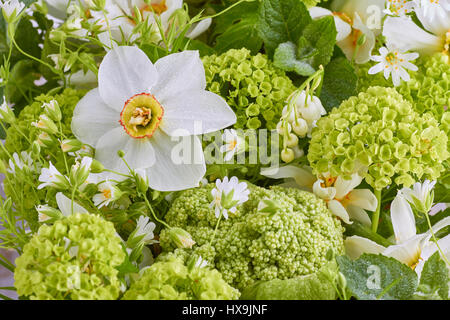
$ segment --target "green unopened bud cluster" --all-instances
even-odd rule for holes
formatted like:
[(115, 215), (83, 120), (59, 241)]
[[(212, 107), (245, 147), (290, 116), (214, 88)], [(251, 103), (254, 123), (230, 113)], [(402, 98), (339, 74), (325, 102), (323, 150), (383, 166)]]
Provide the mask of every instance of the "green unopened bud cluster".
[(445, 132), (439, 129), (439, 122), (429, 113), (421, 115), (414, 111), (413, 106), (407, 101), (393, 88), (375, 87), (370, 87), (366, 92), (362, 92), (357, 96), (352, 97), (342, 103), (339, 108), (334, 108), (329, 115), (320, 119), (317, 123), (317, 128), (313, 129), (311, 142), (309, 148), (308, 159), (315, 174), (330, 172), (332, 176), (339, 176), (350, 177), (353, 172), (362, 166), (367, 167), (366, 181), (374, 188), (379, 190), (385, 188), (394, 181), (398, 185), (408, 187), (418, 180), (428, 179), (435, 180), (444, 169), (442, 162), (450, 156), (447, 147), (448, 138)]
[(15, 286), (19, 295), (33, 299), (118, 299), (120, 291), (120, 284), (117, 267), (122, 264), (125, 254), (122, 248), (120, 239), (116, 234), (113, 224), (96, 215), (86, 214), (75, 214), (57, 221), (51, 226), (43, 225), (24, 248), (23, 253), (16, 261), (15, 280)]
[(221, 55), (213, 55), (204, 57), (203, 60), (208, 90), (222, 96), (237, 114), (237, 122), (234, 127), (251, 129), (266, 128), (270, 130), (275, 129), (278, 122), (281, 116), (284, 105), (287, 98), (295, 89), (290, 79), (285, 75), (284, 71), (275, 68), (270, 60), (264, 54), (251, 55), (250, 51), (244, 48), (238, 50), (232, 49)]

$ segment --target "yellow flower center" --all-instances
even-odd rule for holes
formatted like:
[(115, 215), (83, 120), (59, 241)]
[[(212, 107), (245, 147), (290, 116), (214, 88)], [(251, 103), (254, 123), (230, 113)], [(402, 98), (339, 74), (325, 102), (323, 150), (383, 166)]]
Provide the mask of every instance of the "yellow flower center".
[(106, 189), (102, 191), (103, 196), (107, 199), (110, 199), (111, 197), (111, 191), (110, 189)]
[(385, 58), (388, 65), (386, 65), (386, 69), (387, 68), (389, 64), (391, 67), (395, 67), (396, 71), (398, 68), (399, 62), (403, 62), (404, 60), (398, 57), (398, 52), (396, 51), (394, 52), (392, 52), (386, 55), (386, 58)]
[(120, 123), (124, 128), (128, 135), (134, 138), (143, 138), (147, 137), (150, 138), (158, 127), (162, 119), (164, 112), (163, 108), (152, 94), (142, 93), (134, 96), (127, 100), (121, 113)]
[(152, 11), (158, 15), (162, 14), (164, 12), (168, 9), (165, 0), (160, 1), (162, 2), (156, 3), (151, 3), (151, 5), (147, 5), (142, 8), (141, 11), (141, 12), (146, 11)]
[[(405, 8), (405, 4), (409, 2), (409, 0), (389, 0), (391, 12), (398, 15), (403, 12), (407, 14), (408, 10), (409, 9)], [(433, 4), (433, 0), (429, 0), (432, 2)]]

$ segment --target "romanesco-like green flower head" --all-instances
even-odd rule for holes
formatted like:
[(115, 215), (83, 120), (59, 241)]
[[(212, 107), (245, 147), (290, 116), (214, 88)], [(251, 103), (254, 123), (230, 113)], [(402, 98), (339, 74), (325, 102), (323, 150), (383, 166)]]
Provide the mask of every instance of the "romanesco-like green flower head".
[(143, 272), (141, 277), (136, 281), (124, 295), (123, 300), (226, 300), (237, 299), (239, 296), (239, 291), (227, 284), (217, 270), (206, 267), (193, 266), (192, 268), (188, 268), (185, 264), (182, 258), (173, 255), (166, 258), (162, 261), (157, 262)]
[(24, 248), (23, 254), (16, 259), (15, 286), (19, 295), (39, 300), (56, 299), (69, 299), (73, 300), (84, 299), (118, 299), (120, 291), (120, 284), (117, 267), (122, 264), (125, 254), (122, 248), (120, 239), (116, 234), (113, 224), (96, 215), (86, 214), (75, 214), (57, 221), (51, 226), (43, 225)]
[(281, 116), (284, 105), (287, 98), (295, 89), (290, 79), (285, 75), (284, 71), (275, 68), (266, 55), (258, 54), (253, 57), (248, 49), (243, 48), (241, 49), (232, 49), (221, 55), (213, 55), (204, 57), (203, 60), (208, 90), (220, 95), (225, 98), (227, 102), (237, 114), (237, 122), (234, 128), (241, 128), (256, 129), (261, 128), (274, 129)]
[[(327, 252), (331, 249), (337, 254), (343, 253), (343, 229), (340, 223), (329, 211), (324, 202), (313, 194), (296, 189), (290, 189), (275, 187), (269, 190), (248, 184), (250, 192), (248, 201), (238, 206), (236, 212), (230, 213), (227, 220), (222, 220), (211, 244), (210, 243), (217, 223), (214, 208), (210, 208), (210, 194), (215, 184), (210, 184), (204, 187), (184, 191), (174, 202), (165, 219), (171, 225), (186, 229), (197, 243), (193, 248), (195, 254), (200, 255), (219, 270), (225, 280), (234, 287), (242, 289), (260, 280), (287, 279), (316, 272), (326, 263)], [(160, 243), (165, 251), (173, 249), (168, 232), (163, 230), (160, 236)], [(268, 198), (280, 208), (271, 212), (262, 209), (260, 203)]]
[(393, 88), (371, 87), (364, 92), (345, 101), (337, 108), (317, 122), (317, 127), (313, 131), (308, 155), (308, 159), (315, 173), (330, 172), (332, 176), (339, 176), (350, 177), (361, 165), (368, 168), (365, 180), (374, 188), (380, 190), (391, 184), (393, 179), (397, 185), (409, 187), (416, 181), (425, 179), (436, 180), (444, 169), (442, 162), (450, 156), (447, 147), (448, 137), (444, 131), (440, 130), (438, 122), (430, 112), (422, 115), (415, 112), (411, 104), (407, 101)]

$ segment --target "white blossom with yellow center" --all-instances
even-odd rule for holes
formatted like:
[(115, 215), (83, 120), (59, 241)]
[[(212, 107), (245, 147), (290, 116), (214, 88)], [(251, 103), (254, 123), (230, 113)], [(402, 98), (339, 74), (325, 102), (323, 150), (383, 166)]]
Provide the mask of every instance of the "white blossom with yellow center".
[(401, 16), (403, 16), (413, 11), (413, 10), (415, 6), (415, 2), (411, 0), (388, 0), (386, 3), (386, 9), (384, 12), (390, 15)]
[(386, 37), (386, 41), (394, 45), (400, 50), (404, 52), (409, 51), (416, 51), (421, 54), (430, 55), (437, 52), (442, 52), (449, 53), (450, 37), (450, 0), (423, 0), (421, 1), (416, 1), (416, 5), (414, 9), (417, 17), (424, 28), (419, 27), (410, 17), (389, 17), (384, 21), (383, 34)]
[(369, 69), (368, 74), (375, 74), (381, 72), (383, 72), (385, 78), (388, 79), (392, 74), (392, 79), (394, 86), (399, 86), (402, 78), (406, 82), (410, 80), (410, 76), (406, 69), (414, 71), (418, 71), (418, 67), (411, 63), (410, 61), (418, 58), (420, 54), (416, 53), (404, 53), (399, 51), (398, 49), (392, 48), (388, 46), (388, 48), (382, 46), (379, 50), (380, 54), (379, 56), (372, 56), (370, 59), (379, 63)]
[[(75, 109), (72, 121), (72, 130), (77, 139), (96, 148), (95, 156), (106, 168), (123, 173), (128, 173), (128, 169), (121, 158), (117, 155), (117, 151), (124, 150), (125, 159), (133, 169), (145, 169), (151, 188), (162, 191), (181, 190), (197, 186), (206, 171), (201, 142), (196, 135), (213, 132), (228, 127), (236, 122), (236, 116), (223, 98), (206, 90), (205, 72), (197, 51), (186, 51), (169, 55), (160, 59), (153, 65), (143, 51), (135, 47), (120, 46), (113, 49), (105, 57), (99, 68), (99, 87), (88, 92), (84, 98), (80, 100)], [(180, 137), (191, 142), (182, 150), (191, 153), (193, 161), (179, 161), (174, 158), (174, 150), (181, 144)]]

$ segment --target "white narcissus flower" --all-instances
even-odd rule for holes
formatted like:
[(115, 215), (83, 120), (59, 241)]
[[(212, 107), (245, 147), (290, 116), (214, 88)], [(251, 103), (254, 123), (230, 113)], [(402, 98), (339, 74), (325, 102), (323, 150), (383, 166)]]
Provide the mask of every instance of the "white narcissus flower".
[[(336, 41), (338, 46), (342, 49), (349, 61), (354, 58), (356, 63), (361, 64), (368, 62), (372, 51), (375, 45), (375, 36), (381, 27), (378, 24), (382, 17), (381, 13), (385, 6), (385, 0), (349, 0), (344, 2), (344, 1), (334, 2), (332, 11), (324, 8), (316, 7), (309, 9), (311, 17), (315, 19), (327, 16), (333, 16), (335, 22), (337, 33)], [(358, 45), (358, 41), (364, 34), (365, 40), (363, 44), (359, 46), (355, 55), (355, 51)], [(375, 12), (368, 10), (372, 8), (377, 8), (379, 12)]]
[(329, 210), (347, 224), (351, 223), (350, 219), (356, 220), (370, 227), (371, 223), (370, 218), (365, 210), (375, 211), (378, 203), (377, 199), (370, 189), (354, 189), (361, 183), (363, 178), (357, 173), (353, 174), (351, 180), (346, 180), (341, 177), (333, 177), (327, 173), (321, 175), (319, 179), (312, 174), (311, 168), (307, 167), (300, 168), (292, 165), (276, 168), (266, 168), (261, 171), (262, 175), (273, 179), (288, 178), (287, 183), (281, 186), (290, 187), (295, 187), (312, 192), (317, 196), (325, 201)]
[(16, 0), (3, 0), (0, 2), (0, 6), (2, 9), (3, 14), (7, 22), (11, 22), (15, 20), (25, 7), (25, 5), (23, 2)]
[(414, 71), (418, 71), (418, 67), (409, 61), (414, 60), (419, 57), (419, 53), (404, 53), (395, 48), (388, 45), (388, 47), (381, 47), (379, 51), (381, 55), (379, 56), (372, 56), (370, 59), (379, 63), (369, 69), (368, 74), (375, 74), (380, 72), (384, 72), (384, 76), (387, 80), (392, 74), (392, 79), (394, 86), (399, 86), (402, 79), (407, 82), (410, 80), (410, 76), (406, 69)]
[(245, 142), (243, 138), (239, 136), (235, 129), (226, 129), (223, 135), (222, 134), (222, 138), (225, 144), (220, 147), (220, 152), (225, 153), (224, 161), (228, 161), (232, 159), (234, 155), (241, 151), (245, 148)]
[(53, 187), (59, 189), (65, 189), (69, 187), (70, 186), (68, 181), (66, 177), (61, 174), (51, 162), (49, 162), (49, 168), (43, 168), (40, 175), (38, 179), (41, 183), (37, 188), (38, 190), (48, 186), (49, 187)]
[[(346, 252), (349, 257), (356, 260), (361, 254), (365, 253), (382, 254), (389, 257), (392, 257), (409, 266), (415, 270), (420, 275), (424, 265), (428, 258), (435, 253), (438, 249), (435, 242), (431, 241), (432, 235), (431, 229), (421, 234), (416, 234), (416, 225), (414, 215), (409, 204), (400, 191), (391, 205), (391, 215), (396, 244), (386, 247), (380, 245), (371, 240), (358, 236), (353, 236), (346, 238), (345, 243)], [(437, 241), (439, 246), (447, 258), (450, 259), (450, 234)], [(432, 228), (434, 233), (450, 225), (450, 217), (446, 217), (435, 224)]]
[(386, 38), (386, 41), (394, 45), (402, 51), (416, 51), (421, 54), (430, 55), (437, 52), (448, 52), (450, 41), (450, 7), (448, 1), (439, 1), (430, 0), (426, 1), (417, 1), (414, 12), (424, 28), (419, 27), (411, 18), (401, 17), (389, 17), (384, 21), (383, 34)]
[[(205, 72), (197, 51), (186, 51), (169, 55), (160, 59), (153, 65), (144, 52), (135, 47), (122, 46), (113, 49), (105, 57), (99, 68), (99, 87), (88, 92), (84, 98), (80, 100), (75, 109), (72, 121), (72, 132), (82, 142), (93, 146), (96, 150), (96, 159), (109, 169), (124, 173), (129, 171), (116, 151), (123, 150), (125, 154), (124, 158), (132, 168), (142, 168), (146, 170), (150, 188), (162, 191), (174, 191), (196, 187), (206, 171), (201, 141), (196, 135), (213, 132), (229, 126), (236, 122), (236, 116), (223, 98), (206, 90)], [(179, 144), (183, 144), (183, 156), (189, 151), (195, 161), (179, 160)], [(183, 143), (178, 141), (183, 136)], [(190, 141), (187, 147), (185, 141)]]
[(112, 202), (117, 200), (121, 197), (122, 193), (120, 189), (116, 187), (115, 183), (111, 181), (107, 180), (106, 181), (101, 183), (98, 186), (98, 191), (100, 192), (93, 196), (94, 205), (98, 207), (99, 208), (101, 208), (108, 205)]
[(212, 202), (210, 204), (210, 208), (215, 208), (215, 215), (218, 219), (222, 213), (225, 219), (228, 219), (228, 212), (235, 213), (237, 209), (236, 207), (241, 204), (248, 200), (248, 196), (250, 192), (247, 188), (247, 184), (244, 182), (239, 183), (237, 177), (233, 177), (229, 180), (226, 176), (222, 181), (219, 179), (216, 180), (216, 187), (210, 191), (213, 198)]

